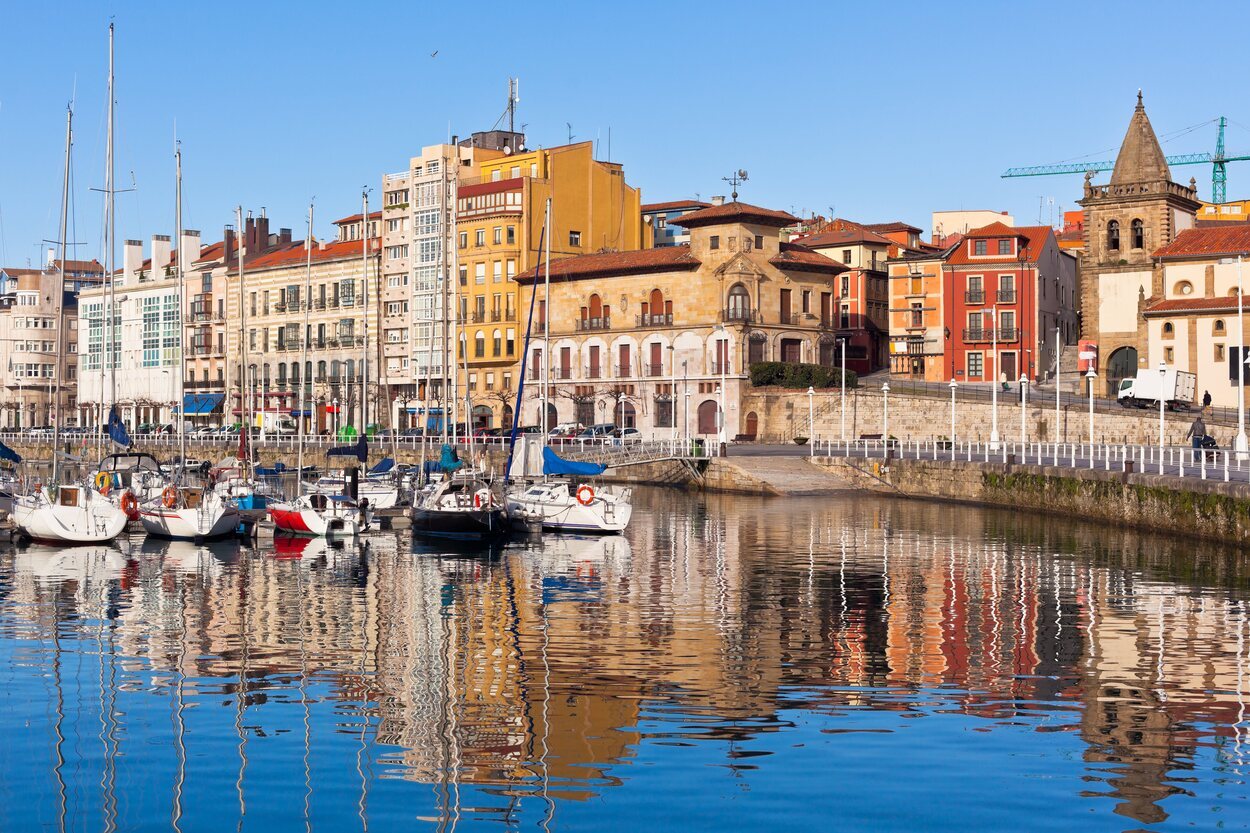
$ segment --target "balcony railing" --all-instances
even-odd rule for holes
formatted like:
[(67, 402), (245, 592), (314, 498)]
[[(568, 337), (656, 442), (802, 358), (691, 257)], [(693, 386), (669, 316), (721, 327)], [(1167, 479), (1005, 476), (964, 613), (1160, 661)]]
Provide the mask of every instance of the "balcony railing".
[(572, 372), (572, 368), (564, 367), (560, 367), (555, 370), (555, 375), (557, 379), (564, 380), (568, 380), (573, 378)]
[(484, 323), (486, 320), (486, 315), (485, 311), (474, 310), (470, 317), (471, 323)]
[(785, 325), (794, 325), (798, 324), (798, 314), (791, 312), (782, 312), (779, 316), (779, 323)]
[(587, 378), (592, 379), (598, 379), (602, 378), (602, 368), (597, 365), (592, 365), (588, 367)]
[(1015, 303), (1016, 299), (1016, 291), (1013, 289), (999, 289), (997, 292), (997, 302), (1001, 304), (1006, 304)]
[(1018, 329), (1013, 327), (996, 329), (989, 328), (964, 329), (962, 339), (966, 342), (991, 342), (996, 341), (1000, 343), (1016, 341), (1019, 337)]
[(633, 374), (630, 365), (617, 365), (617, 378), (631, 378)]
[(658, 377), (663, 375), (663, 366), (659, 363), (651, 363), (646, 366), (649, 376), (654, 377)]
[(733, 373), (731, 366), (726, 362), (712, 361), (710, 364), (710, 372), (716, 375)]
[(610, 329), (611, 325), (610, 318), (606, 316), (595, 318), (586, 318), (578, 319), (576, 329), (579, 331), (584, 331), (605, 330)]
[(756, 316), (753, 310), (746, 308), (727, 308), (722, 311), (721, 320), (724, 322), (730, 322), (751, 323), (756, 320)]
[(969, 290), (965, 292), (965, 302), (969, 304), (983, 304), (985, 300), (985, 295), (984, 290)]
[(636, 326), (640, 327), (661, 326), (671, 326), (673, 322), (673, 317), (671, 313), (650, 313), (636, 316)]

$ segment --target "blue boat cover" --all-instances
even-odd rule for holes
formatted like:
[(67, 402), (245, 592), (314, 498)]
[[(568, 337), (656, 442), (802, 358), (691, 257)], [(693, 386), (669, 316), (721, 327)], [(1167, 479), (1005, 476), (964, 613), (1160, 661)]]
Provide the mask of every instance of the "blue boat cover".
[(387, 457), (382, 459), (379, 463), (369, 470), (368, 474), (384, 474), (390, 472), (395, 467), (395, 462), (393, 458)]
[(186, 394), (184, 397), (183, 414), (188, 416), (195, 415), (205, 415), (213, 413), (221, 404), (224, 398), (224, 394)]
[(451, 473), (459, 469), (464, 463), (459, 459), (456, 451), (452, 445), (448, 444), (443, 444), (441, 452), (439, 465), (443, 472)]
[(543, 447), (543, 473), (550, 476), (565, 475), (592, 476), (602, 474), (608, 466), (601, 464), (570, 461), (561, 458), (549, 447)]
[(107, 432), (112, 441), (123, 447), (129, 448), (131, 445), (131, 439), (115, 405), (111, 410), (107, 426)]
[(354, 445), (334, 447), (327, 451), (327, 456), (355, 456), (361, 464), (367, 463), (368, 453), (367, 439), (365, 435), (360, 435), (358, 440)]
[(0, 460), (7, 460), (19, 465), (22, 461), (22, 457), (16, 452), (0, 441)]

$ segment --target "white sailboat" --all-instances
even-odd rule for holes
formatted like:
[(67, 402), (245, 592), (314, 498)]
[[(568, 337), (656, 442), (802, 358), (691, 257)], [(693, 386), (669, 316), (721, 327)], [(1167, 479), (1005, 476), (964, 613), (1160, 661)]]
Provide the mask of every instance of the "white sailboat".
[(110, 541), (122, 532), (128, 518), (121, 508), (90, 486), (83, 484), (61, 484), (60, 450), (61, 397), (65, 332), (63, 294), (65, 265), (67, 254), (70, 154), (72, 145), (72, 108), (67, 108), (67, 121), (61, 221), (59, 283), (57, 297), (56, 369), (54, 373), (52, 461), (51, 482), (36, 487), (33, 493), (14, 498), (13, 519), (20, 532), (33, 540), (56, 544), (89, 544)]
[[(139, 519), (147, 534), (165, 538), (195, 540), (207, 540), (231, 535), (239, 528), (241, 518), (238, 508), (224, 496), (215, 490), (183, 485), (181, 481), (187, 475), (181, 466), (177, 475), (179, 483), (164, 488), (159, 499), (150, 501), (140, 508)], [(180, 315), (186, 310), (184, 272), (184, 265), (192, 253), (186, 252), (182, 235), (181, 200), (182, 177), (180, 148), (176, 146), (176, 237), (178, 249), (175, 258), (180, 316), (179, 337), (179, 361), (185, 354), (185, 325)], [(178, 413), (179, 459), (186, 461), (186, 421), (182, 406), (185, 402), (185, 377), (181, 367), (178, 371)]]

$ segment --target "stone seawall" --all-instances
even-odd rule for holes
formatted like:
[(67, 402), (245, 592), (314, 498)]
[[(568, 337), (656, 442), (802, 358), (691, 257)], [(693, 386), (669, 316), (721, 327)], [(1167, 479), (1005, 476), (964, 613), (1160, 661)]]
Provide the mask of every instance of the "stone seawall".
[(817, 458), (815, 462), (863, 490), (905, 497), (946, 500), (1042, 512), (1057, 518), (1073, 517), (1240, 544), (1250, 543), (1250, 486), (1219, 481), (1183, 480), (1155, 475), (1002, 464), (839, 458)]
[[(741, 404), (743, 419), (752, 411), (758, 416), (758, 442), (791, 442), (795, 436), (810, 435), (807, 392), (761, 389), (746, 393)], [(899, 439), (926, 440), (950, 435), (950, 399), (946, 398), (889, 394), (889, 433)], [(1053, 392), (1043, 390), (1040, 400), (1030, 392), (1026, 421), (1030, 441), (1086, 442), (1089, 434), (1088, 408), (1077, 404), (1065, 405), (1059, 416), (1057, 431)], [(1094, 415), (1096, 441), (1153, 445), (1158, 443), (1158, 411), (1112, 407), (1112, 411)], [(855, 439), (865, 434), (881, 434), (883, 427), (883, 394), (878, 386), (847, 391), (846, 418), (848, 439)], [(993, 407), (990, 401), (958, 401), (956, 408), (956, 436), (963, 441), (989, 441)], [(815, 395), (815, 437), (826, 439), (841, 438), (841, 415), (840, 392), (836, 390), (822, 390)], [(1014, 385), (1011, 393), (1001, 393), (998, 404), (999, 431), (1001, 439), (1019, 439), (1021, 405)], [(1166, 412), (1166, 436), (1168, 444), (1184, 444), (1184, 435), (1196, 414)], [(1209, 430), (1223, 448), (1230, 446), (1236, 426), (1209, 424)]]

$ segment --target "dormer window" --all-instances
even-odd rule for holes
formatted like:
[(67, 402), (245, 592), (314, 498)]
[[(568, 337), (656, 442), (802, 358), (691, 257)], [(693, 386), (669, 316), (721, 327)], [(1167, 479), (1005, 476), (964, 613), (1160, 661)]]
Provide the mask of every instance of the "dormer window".
[(988, 241), (984, 240), (975, 240), (973, 243), (973, 252), (974, 256), (985, 256), (988, 252)]
[(1012, 254), (1012, 243), (1010, 239), (1001, 239), (997, 241), (998, 245), (998, 255), (1008, 255)]

